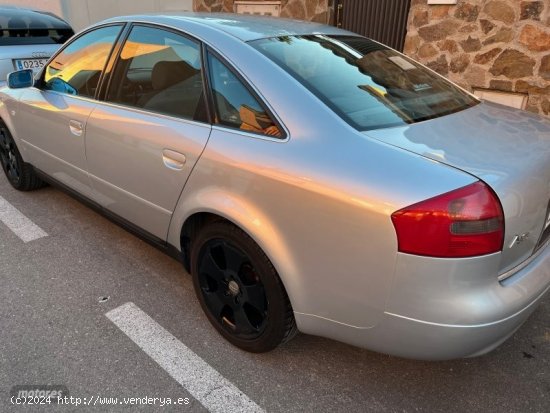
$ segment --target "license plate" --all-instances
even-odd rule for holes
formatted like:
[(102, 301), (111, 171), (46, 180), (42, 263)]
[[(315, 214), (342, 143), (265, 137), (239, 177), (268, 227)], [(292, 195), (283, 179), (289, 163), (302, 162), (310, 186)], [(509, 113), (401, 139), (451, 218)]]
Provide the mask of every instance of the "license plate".
[(18, 70), (32, 69), (35, 73), (41, 70), (46, 64), (48, 60), (49, 59), (15, 59), (14, 62), (15, 69)]

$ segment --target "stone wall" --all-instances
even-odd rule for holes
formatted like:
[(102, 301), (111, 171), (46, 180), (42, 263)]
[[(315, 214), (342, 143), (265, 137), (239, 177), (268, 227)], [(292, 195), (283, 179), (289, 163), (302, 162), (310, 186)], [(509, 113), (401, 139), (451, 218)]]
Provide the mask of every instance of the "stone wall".
[(458, 5), (427, 5), (427, 0), (412, 0), (408, 26), (408, 32), (405, 47), (405, 53), (466, 88), (484, 88), (509, 92), (516, 92), (528, 94), (527, 110), (550, 116), (550, 0), (533, 1), (513, 0), (458, 0)]
[[(327, 0), (281, 0), (281, 17), (285, 17), (318, 22), (326, 24), (329, 20), (328, 4)], [(194, 11), (217, 12), (234, 12), (234, 0), (193, 0)]]

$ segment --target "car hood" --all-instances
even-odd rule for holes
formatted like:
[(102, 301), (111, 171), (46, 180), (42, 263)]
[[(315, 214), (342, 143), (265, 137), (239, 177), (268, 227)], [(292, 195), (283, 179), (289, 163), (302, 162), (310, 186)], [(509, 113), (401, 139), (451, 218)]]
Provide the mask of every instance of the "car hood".
[[(550, 195), (550, 121), (536, 115), (499, 105), (484, 102), (463, 111), (447, 116), (402, 127), (377, 130), (364, 132), (365, 135), (462, 170), (477, 177), (490, 185), (500, 198), (505, 216), (505, 237), (500, 273), (508, 271), (529, 257), (537, 248), (548, 214)], [(515, 242), (516, 236), (522, 238), (521, 242)]]

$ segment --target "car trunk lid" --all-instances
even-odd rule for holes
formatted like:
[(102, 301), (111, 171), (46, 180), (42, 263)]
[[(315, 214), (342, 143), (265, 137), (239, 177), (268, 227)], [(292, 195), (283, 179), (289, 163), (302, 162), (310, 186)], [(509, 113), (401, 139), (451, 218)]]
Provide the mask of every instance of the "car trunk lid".
[(451, 115), (402, 127), (365, 131), (366, 135), (425, 157), (460, 169), (477, 177), (492, 187), (502, 203), (505, 219), (505, 236), (500, 269), (501, 274), (506, 273), (527, 259), (548, 240), (550, 230), (550, 122), (535, 115), (491, 103), (482, 103), (473, 107)]
[[(48, 59), (58, 50), (61, 45), (57, 44), (50, 44), (46, 45), (42, 44), (36, 45), (1, 46), (2, 51), (0, 55), (0, 73), (2, 76), (1, 81), (5, 81), (5, 78), (8, 73), (26, 68), (31, 68), (33, 71), (38, 72)], [(28, 64), (31, 62), (37, 62), (33, 64)], [(30, 66), (25, 68), (23, 65)]]

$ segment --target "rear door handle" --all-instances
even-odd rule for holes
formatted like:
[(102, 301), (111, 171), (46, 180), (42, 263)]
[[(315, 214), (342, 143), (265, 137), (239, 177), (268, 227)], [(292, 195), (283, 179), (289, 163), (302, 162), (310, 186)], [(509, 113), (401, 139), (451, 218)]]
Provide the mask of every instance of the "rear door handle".
[(163, 161), (166, 167), (173, 170), (183, 170), (186, 160), (186, 156), (181, 153), (166, 149), (163, 149)]
[(72, 134), (76, 136), (82, 136), (83, 132), (83, 125), (81, 122), (74, 120), (70, 120), (69, 123), (69, 127)]

